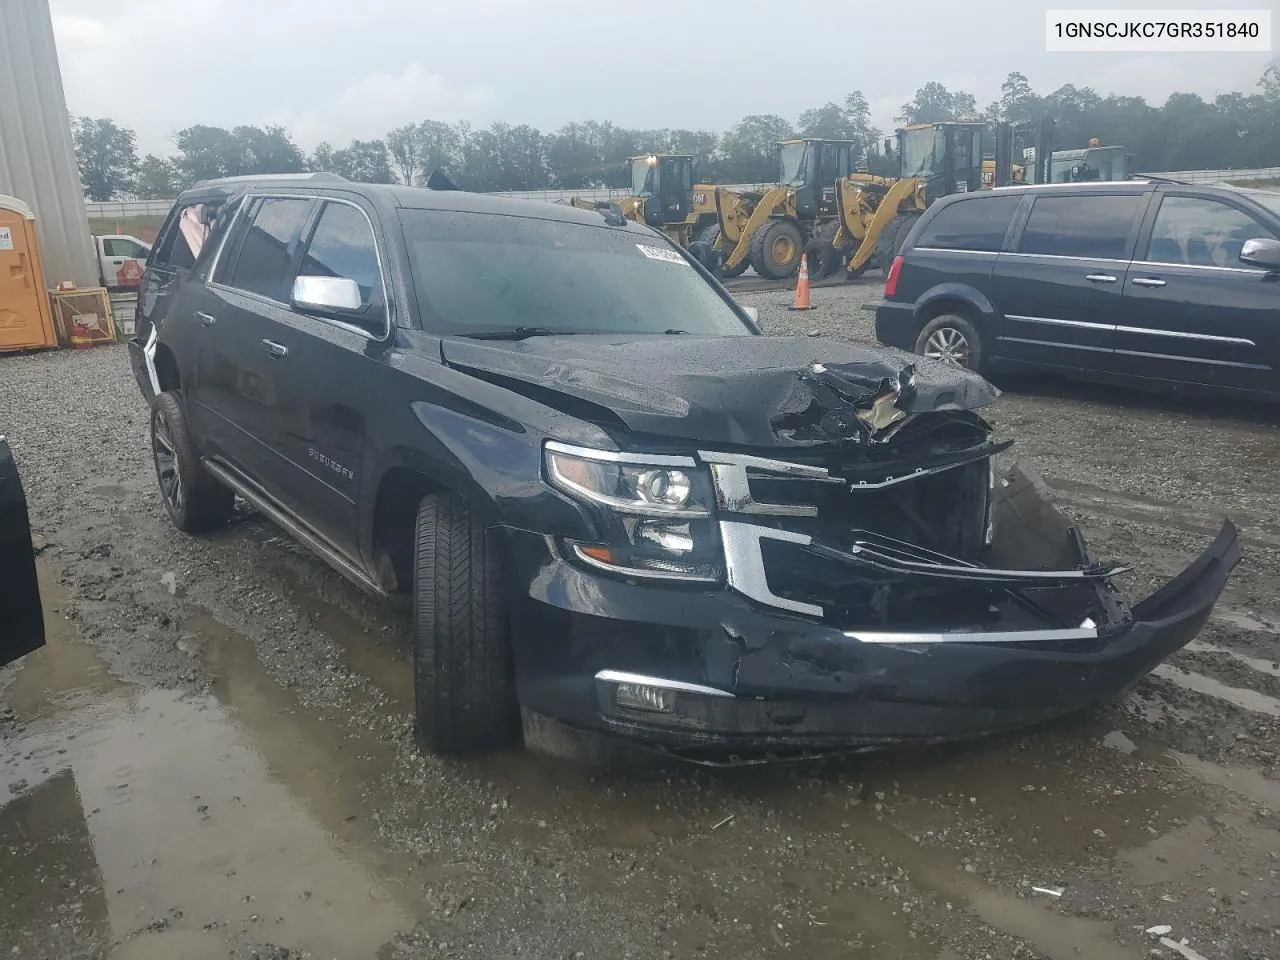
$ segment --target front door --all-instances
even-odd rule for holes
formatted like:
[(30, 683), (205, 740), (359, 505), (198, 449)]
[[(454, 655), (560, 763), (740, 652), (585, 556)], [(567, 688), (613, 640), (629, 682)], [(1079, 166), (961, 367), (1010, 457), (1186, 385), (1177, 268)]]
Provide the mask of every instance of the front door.
[(299, 307), (271, 314), (269, 337), (288, 352), (271, 360), (279, 397), (277, 425), (270, 439), (283, 467), (283, 483), (270, 492), (351, 559), (359, 557), (356, 499), (362, 475), (369, 383), (389, 345), (388, 309), (371, 220), (360, 207), (348, 201), (326, 200), (315, 219), (301, 257), (297, 275), (354, 279), (361, 293), (360, 308), (339, 313), (311, 312)]
[(999, 254), (992, 277), (991, 296), (996, 315), (994, 355), (1019, 361), (1086, 371), (1109, 370), (1126, 269), (1148, 196), (1143, 191), (1129, 193), (1037, 195), (1013, 251)]
[(1244, 242), (1254, 238), (1275, 238), (1275, 234), (1240, 205), (1187, 190), (1164, 194), (1152, 218), (1145, 244), (1128, 271), (1123, 294), (1123, 316), (1116, 334), (1116, 363), (1136, 375), (1164, 380), (1280, 392), (1280, 328), (1280, 285), (1273, 273), (1241, 263), (1239, 257)]

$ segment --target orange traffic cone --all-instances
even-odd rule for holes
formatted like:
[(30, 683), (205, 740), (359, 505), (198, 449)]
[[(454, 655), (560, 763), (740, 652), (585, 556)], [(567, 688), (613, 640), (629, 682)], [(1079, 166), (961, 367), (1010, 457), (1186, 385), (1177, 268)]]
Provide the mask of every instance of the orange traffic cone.
[(802, 254), (794, 300), (789, 309), (794, 310), (806, 310), (813, 309), (810, 299), (810, 287), (807, 263), (807, 255)]

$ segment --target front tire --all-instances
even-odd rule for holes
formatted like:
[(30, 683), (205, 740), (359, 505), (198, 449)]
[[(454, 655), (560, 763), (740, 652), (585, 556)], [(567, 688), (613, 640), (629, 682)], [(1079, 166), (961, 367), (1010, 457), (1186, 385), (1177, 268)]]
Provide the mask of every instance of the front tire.
[(426, 497), (421, 502), (416, 520), (413, 643), (417, 739), (423, 751), (452, 754), (478, 753), (502, 747), (515, 740), (519, 725), (500, 560), (488, 531), (465, 501), (450, 492)]
[(750, 250), (751, 265), (757, 274), (766, 280), (782, 280), (788, 278), (798, 270), (801, 254), (805, 245), (803, 234), (795, 222), (785, 219), (769, 220), (760, 228), (752, 239)]
[[(744, 258), (731, 270), (724, 269), (723, 264), (729, 255), (718, 248), (721, 232), (719, 224), (714, 222), (700, 228), (697, 234), (697, 239), (708, 244), (720, 254), (721, 269), (719, 274), (721, 278), (733, 279), (744, 273), (750, 264), (749, 256)], [(732, 246), (728, 251), (732, 253)]]
[(164, 506), (175, 527), (188, 534), (208, 532), (223, 526), (230, 520), (234, 509), (234, 494), (215, 479), (203, 466), (189, 432), (182, 403), (176, 391), (167, 391), (155, 396), (151, 406), (151, 438), (155, 468)]

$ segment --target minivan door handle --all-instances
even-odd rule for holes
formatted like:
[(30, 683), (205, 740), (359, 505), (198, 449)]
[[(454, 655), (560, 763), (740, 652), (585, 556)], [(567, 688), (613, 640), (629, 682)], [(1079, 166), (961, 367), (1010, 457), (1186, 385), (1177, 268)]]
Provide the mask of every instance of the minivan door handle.
[(1136, 278), (1131, 281), (1135, 285), (1146, 287), (1162, 287), (1166, 285), (1166, 281), (1155, 278)]
[(208, 313), (202, 312), (196, 312), (195, 316), (200, 322), (202, 327), (207, 328), (215, 324), (216, 322), (216, 317)]
[(1112, 275), (1102, 274), (1091, 274), (1086, 275), (1086, 279), (1092, 282), (1101, 283), (1113, 283), (1117, 281), (1117, 277)]
[(273, 357), (279, 358), (283, 358), (287, 356), (288, 352), (287, 348), (283, 345), (267, 339), (262, 339), (261, 344), (265, 351)]

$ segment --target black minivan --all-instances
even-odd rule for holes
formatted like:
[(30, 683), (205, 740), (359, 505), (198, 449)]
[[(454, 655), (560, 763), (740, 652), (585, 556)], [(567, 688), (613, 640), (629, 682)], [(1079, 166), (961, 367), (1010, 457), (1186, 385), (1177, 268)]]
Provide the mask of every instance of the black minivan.
[(876, 334), (881, 343), (954, 362), (979, 372), (1024, 367), (1150, 384), (1189, 385), (1280, 396), (1280, 192), (1154, 180), (1004, 188), (949, 197), (930, 207), (911, 231), (888, 274), (883, 299), (867, 306), (875, 311)]

